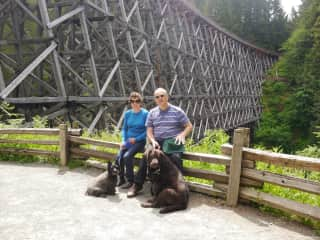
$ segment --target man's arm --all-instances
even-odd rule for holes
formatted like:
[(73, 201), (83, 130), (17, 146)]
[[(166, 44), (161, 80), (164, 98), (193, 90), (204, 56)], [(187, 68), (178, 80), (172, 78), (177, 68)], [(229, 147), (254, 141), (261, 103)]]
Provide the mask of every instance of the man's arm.
[(155, 140), (153, 132), (153, 128), (151, 127), (147, 127), (147, 136), (151, 144), (152, 144), (153, 148), (157, 148), (159, 147), (159, 143)]
[(191, 132), (193, 128), (193, 126), (190, 121), (188, 123), (184, 125), (185, 129), (184, 130), (181, 134), (183, 134), (185, 137), (189, 135)]
[(176, 139), (176, 143), (179, 144), (183, 144), (185, 143), (185, 139), (187, 135), (191, 133), (193, 127), (190, 121), (188, 121), (184, 126), (184, 130), (178, 135), (177, 135)]

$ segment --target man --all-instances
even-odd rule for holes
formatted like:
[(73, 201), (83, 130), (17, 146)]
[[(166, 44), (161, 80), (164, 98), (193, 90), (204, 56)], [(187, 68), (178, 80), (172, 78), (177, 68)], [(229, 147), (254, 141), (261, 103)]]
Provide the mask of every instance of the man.
[[(157, 107), (153, 108), (149, 113), (146, 122), (147, 132), (147, 136), (154, 149), (155, 148), (162, 148), (166, 140), (174, 138), (176, 144), (180, 145), (185, 143), (185, 139), (188, 134), (192, 131), (192, 125), (185, 113), (182, 109), (169, 103), (168, 100), (169, 99), (168, 94), (166, 90), (162, 88), (157, 88), (154, 93), (154, 97)], [(145, 161), (141, 161), (139, 170), (135, 179), (135, 183), (129, 190), (126, 197), (135, 197), (142, 188), (146, 175), (147, 168), (147, 164)], [(181, 172), (182, 170), (182, 152), (175, 152), (170, 154), (167, 154), (170, 158), (176, 165)]]

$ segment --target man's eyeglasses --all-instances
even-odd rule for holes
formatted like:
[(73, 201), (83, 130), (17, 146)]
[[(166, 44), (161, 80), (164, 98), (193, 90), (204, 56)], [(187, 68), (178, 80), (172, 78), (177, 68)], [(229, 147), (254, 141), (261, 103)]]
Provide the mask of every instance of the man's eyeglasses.
[(137, 99), (139, 100), (129, 100), (129, 103), (141, 103), (141, 100)]
[(161, 94), (163, 95), (158, 95), (154, 96), (156, 100), (157, 99), (162, 98), (166, 95)]

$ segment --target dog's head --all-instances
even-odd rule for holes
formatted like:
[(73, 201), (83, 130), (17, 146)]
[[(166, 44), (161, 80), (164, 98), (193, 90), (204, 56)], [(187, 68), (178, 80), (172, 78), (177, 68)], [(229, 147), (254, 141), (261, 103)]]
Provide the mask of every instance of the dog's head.
[(118, 166), (114, 164), (114, 165), (110, 162), (108, 162), (108, 176), (117, 176), (119, 174), (119, 170)]
[(144, 154), (144, 158), (146, 159), (148, 167), (153, 170), (159, 169), (160, 168), (160, 164), (161, 160), (162, 159), (164, 154), (161, 150), (157, 149), (149, 149), (151, 150), (147, 150)]

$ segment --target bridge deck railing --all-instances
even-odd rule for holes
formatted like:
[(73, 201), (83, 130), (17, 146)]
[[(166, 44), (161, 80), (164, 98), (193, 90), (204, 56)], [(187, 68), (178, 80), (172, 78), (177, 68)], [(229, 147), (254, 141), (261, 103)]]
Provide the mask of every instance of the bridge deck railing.
[[(264, 183), (271, 184), (312, 194), (315, 196), (320, 196), (320, 182), (316, 180), (310, 180), (264, 170), (257, 169), (257, 162), (263, 162), (271, 165), (309, 172), (313, 172), (320, 173), (320, 159), (270, 152), (249, 148), (249, 129), (243, 128), (235, 130), (233, 138), (233, 145), (228, 144), (224, 144), (221, 148), (223, 155), (184, 152), (183, 159), (198, 162), (221, 165), (225, 167), (225, 172), (200, 169), (192, 167), (184, 168), (184, 176), (210, 181), (211, 185), (202, 183), (188, 182), (191, 190), (194, 191), (225, 199), (228, 206), (236, 206), (239, 201), (251, 201), (290, 213), (299, 216), (320, 220), (320, 209), (319, 207), (297, 202), (286, 198), (272, 195), (262, 191)], [(86, 161), (86, 164), (105, 169), (107, 164), (96, 161), (87, 159), (95, 158), (107, 161), (113, 161), (119, 148), (119, 143), (103, 141), (90, 138), (82, 137), (80, 129), (69, 129), (63, 124), (57, 129), (36, 129), (32, 128), (0, 129), (0, 153), (31, 155), (43, 155), (59, 158), (62, 166), (66, 165), (69, 159), (82, 159)], [(36, 149), (16, 147), (3, 147), (3, 144), (18, 144), (49, 145), (56, 146), (56, 150), (51, 151)], [(28, 139), (21, 139), (21, 134), (55, 136), (55, 138), (50, 140)], [(142, 155), (138, 154), (135, 163), (137, 166)], [(14, 139), (10, 135), (18, 134), (20, 139)]]

